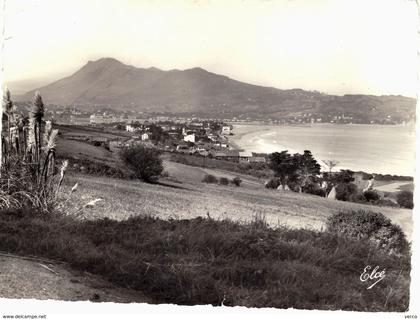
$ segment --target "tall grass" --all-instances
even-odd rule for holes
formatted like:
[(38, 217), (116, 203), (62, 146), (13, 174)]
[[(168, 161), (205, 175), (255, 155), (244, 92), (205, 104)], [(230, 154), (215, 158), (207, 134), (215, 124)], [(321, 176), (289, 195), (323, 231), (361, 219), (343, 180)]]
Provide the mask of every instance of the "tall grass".
[[(367, 239), (354, 239), (335, 233), (283, 228), (273, 229), (268, 227), (262, 215), (249, 224), (240, 224), (227, 220), (218, 221), (210, 218), (198, 218), (190, 220), (163, 220), (151, 217), (140, 216), (121, 221), (107, 219), (78, 221), (64, 217), (57, 217), (20, 210), (3, 212), (0, 222), (0, 249), (9, 252), (55, 259), (69, 263), (74, 268), (100, 275), (117, 285), (139, 290), (149, 296), (157, 303), (173, 303), (186, 305), (207, 304), (233, 306), (264, 307), (311, 309), (373, 311), (406, 311), (409, 303), (410, 257), (407, 252), (398, 255), (390, 253), (385, 249), (379, 249)], [(358, 279), (366, 265), (386, 267), (386, 277), (372, 289)]]
[(60, 169), (57, 169), (56, 156), (56, 151), (58, 130), (54, 129), (51, 121), (44, 121), (44, 115), (45, 107), (41, 95), (37, 92), (34, 98), (32, 107), (27, 117), (18, 111), (11, 98), (11, 93), (7, 90), (4, 95), (2, 115), (7, 116), (7, 125), (1, 132), (1, 146), (2, 152), (0, 172), (0, 209), (30, 207), (46, 212), (51, 212), (56, 202), (56, 197), (67, 167), (67, 160), (62, 163)]

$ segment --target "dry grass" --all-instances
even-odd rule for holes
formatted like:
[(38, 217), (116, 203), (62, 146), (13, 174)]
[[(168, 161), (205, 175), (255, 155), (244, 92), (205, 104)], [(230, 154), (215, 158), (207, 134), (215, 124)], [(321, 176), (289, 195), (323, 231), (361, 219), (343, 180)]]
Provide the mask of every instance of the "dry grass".
[(90, 219), (105, 217), (122, 220), (134, 215), (150, 215), (162, 218), (184, 218), (205, 217), (209, 214), (216, 219), (230, 218), (236, 221), (248, 222), (254, 218), (256, 212), (263, 214), (271, 226), (282, 225), (315, 229), (322, 229), (328, 216), (337, 211), (367, 209), (382, 213), (401, 226), (410, 239), (412, 223), (410, 210), (385, 207), (370, 206), (348, 202), (333, 201), (307, 194), (299, 194), (291, 192), (282, 193), (278, 191), (265, 189), (261, 184), (256, 184), (254, 180), (241, 176), (244, 182), (240, 187), (216, 185), (210, 185), (200, 182), (208, 171), (218, 177), (222, 175), (230, 178), (230, 173), (220, 174), (220, 171), (204, 170), (180, 164), (173, 163), (165, 168), (169, 173), (169, 180), (176, 179), (179, 183), (167, 183), (174, 187), (159, 185), (149, 185), (141, 182), (99, 177), (88, 177), (81, 175), (68, 176), (67, 189), (79, 182), (79, 194), (72, 201), (72, 205), (79, 206), (94, 198), (104, 199), (98, 206), (86, 211), (85, 216)]
[(98, 161), (103, 163), (116, 164), (116, 156), (111, 152), (107, 150), (103, 147), (93, 145), (87, 142), (59, 138), (57, 148), (57, 152), (60, 157), (66, 158), (71, 157), (83, 159), (89, 159)]

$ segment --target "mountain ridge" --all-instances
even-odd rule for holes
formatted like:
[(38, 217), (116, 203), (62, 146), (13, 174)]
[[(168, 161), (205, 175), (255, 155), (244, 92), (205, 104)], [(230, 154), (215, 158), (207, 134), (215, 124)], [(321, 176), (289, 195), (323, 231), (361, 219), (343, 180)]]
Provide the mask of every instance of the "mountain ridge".
[(397, 95), (378, 96), (359, 94), (348, 94), (341, 96), (324, 94), (316, 91), (306, 91), (302, 89), (290, 89), (286, 90), (246, 83), (197, 67), (181, 70), (176, 69), (165, 71), (155, 67), (141, 68), (125, 64), (113, 58), (102, 58), (95, 61), (89, 61), (74, 73), (42, 87), (32, 90), (17, 98), (21, 101), (30, 101), (36, 91), (40, 91), (47, 103), (62, 105), (80, 105), (88, 107), (108, 106), (112, 108), (175, 113), (222, 114), (261, 116), (279, 118), (307, 113), (321, 114), (339, 112), (361, 114), (366, 112), (383, 116), (391, 112), (393, 117), (410, 118), (415, 112), (415, 99)]

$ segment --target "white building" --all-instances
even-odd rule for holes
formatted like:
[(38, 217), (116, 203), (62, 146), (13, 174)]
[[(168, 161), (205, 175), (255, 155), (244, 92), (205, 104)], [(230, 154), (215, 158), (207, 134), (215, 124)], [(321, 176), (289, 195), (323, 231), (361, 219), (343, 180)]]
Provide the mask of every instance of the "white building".
[(129, 124), (127, 125), (126, 126), (126, 131), (129, 132), (134, 132), (135, 131), (135, 127)]
[(151, 139), (150, 138), (150, 137), (148, 133), (143, 133), (141, 136), (141, 140), (143, 141)]
[(223, 126), (222, 129), (221, 134), (225, 135), (229, 135), (231, 132), (231, 127), (229, 126)]
[(195, 134), (188, 134), (190, 135), (185, 135), (184, 137), (184, 141), (189, 142), (195, 143)]

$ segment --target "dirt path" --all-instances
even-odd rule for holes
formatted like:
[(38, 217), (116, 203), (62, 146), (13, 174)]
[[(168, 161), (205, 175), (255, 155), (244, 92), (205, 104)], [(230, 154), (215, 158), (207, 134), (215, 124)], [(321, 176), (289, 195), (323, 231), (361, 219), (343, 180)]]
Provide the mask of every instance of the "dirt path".
[(14, 255), (0, 253), (0, 298), (19, 299), (34, 299), (45, 300), (50, 299), (68, 301), (83, 301), (128, 303), (133, 302), (139, 303), (150, 302), (141, 292), (117, 287), (95, 275), (72, 270), (65, 264), (47, 262), (43, 260), (31, 259), (30, 260)]

